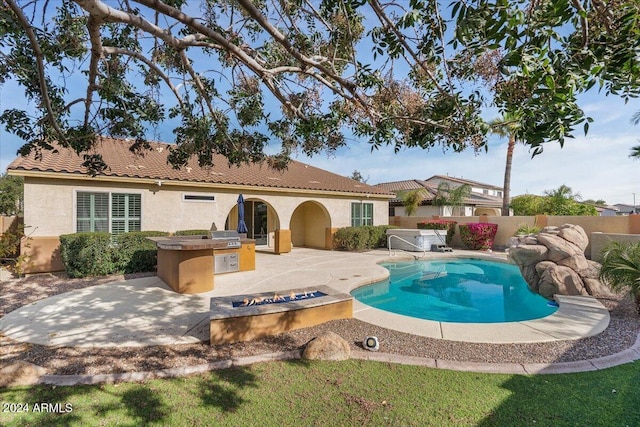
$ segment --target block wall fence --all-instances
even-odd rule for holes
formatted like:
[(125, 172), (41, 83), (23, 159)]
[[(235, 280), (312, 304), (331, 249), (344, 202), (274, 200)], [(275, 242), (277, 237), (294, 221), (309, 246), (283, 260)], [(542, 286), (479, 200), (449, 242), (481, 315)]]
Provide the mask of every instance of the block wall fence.
[[(521, 225), (536, 226), (542, 227), (547, 226), (559, 226), (565, 224), (573, 224), (581, 226), (590, 237), (590, 243), (585, 252), (592, 259), (598, 259), (600, 251), (608, 241), (613, 240), (640, 241), (640, 213), (635, 215), (610, 217), (598, 216), (549, 216), (545, 215), (527, 216), (489, 216), (485, 215), (477, 216), (451, 217), (402, 217), (394, 216), (389, 218), (389, 224), (403, 228), (413, 229), (417, 228), (417, 223), (435, 219), (452, 220), (460, 224), (476, 222), (492, 223), (499, 225), (493, 249), (501, 250), (507, 247), (509, 238), (515, 235), (516, 231)], [(459, 229), (457, 228), (451, 246), (459, 248), (463, 247), (460, 237)]]

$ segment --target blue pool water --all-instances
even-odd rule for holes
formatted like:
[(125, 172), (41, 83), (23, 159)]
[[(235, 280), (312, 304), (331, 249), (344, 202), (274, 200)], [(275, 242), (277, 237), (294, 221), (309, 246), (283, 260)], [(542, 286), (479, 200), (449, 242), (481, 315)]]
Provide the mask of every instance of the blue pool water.
[(379, 309), (416, 318), (447, 322), (478, 323), (513, 322), (545, 317), (555, 312), (558, 308), (539, 295), (530, 291), (516, 266), (504, 263), (473, 259), (457, 259), (388, 263), (381, 264), (390, 271), (390, 279), (356, 289), (350, 293), (360, 302)]

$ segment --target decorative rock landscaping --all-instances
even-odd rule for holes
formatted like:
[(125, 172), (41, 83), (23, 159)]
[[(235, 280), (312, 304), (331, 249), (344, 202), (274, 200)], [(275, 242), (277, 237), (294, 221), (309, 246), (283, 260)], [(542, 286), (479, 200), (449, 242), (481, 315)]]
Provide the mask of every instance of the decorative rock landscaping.
[(330, 331), (320, 335), (309, 342), (302, 353), (302, 358), (309, 360), (322, 360), (335, 361), (348, 360), (351, 355), (351, 351), (349, 343), (337, 334)]
[(556, 294), (567, 295), (590, 295), (600, 297), (605, 297), (611, 295), (610, 289), (599, 280), (600, 264), (586, 259), (584, 252), (589, 243), (589, 239), (583, 228), (577, 225), (565, 224), (559, 227), (551, 226), (546, 227), (539, 233), (531, 235), (514, 237), (510, 243), (509, 256), (518, 266), (530, 289), (551, 300)]

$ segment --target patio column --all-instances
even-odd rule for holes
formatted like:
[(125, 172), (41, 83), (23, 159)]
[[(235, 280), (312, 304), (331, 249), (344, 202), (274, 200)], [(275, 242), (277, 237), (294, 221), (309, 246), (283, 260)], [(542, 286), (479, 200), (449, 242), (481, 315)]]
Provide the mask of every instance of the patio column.
[(333, 237), (338, 228), (326, 228), (325, 231), (325, 249), (331, 250), (335, 248), (334, 247)]
[(543, 228), (547, 226), (548, 224), (548, 220), (547, 215), (543, 215), (545, 214), (541, 215), (535, 215), (535, 220), (534, 224), (539, 227)]
[(287, 253), (291, 251), (291, 229), (275, 229), (275, 234), (274, 253), (278, 254)]

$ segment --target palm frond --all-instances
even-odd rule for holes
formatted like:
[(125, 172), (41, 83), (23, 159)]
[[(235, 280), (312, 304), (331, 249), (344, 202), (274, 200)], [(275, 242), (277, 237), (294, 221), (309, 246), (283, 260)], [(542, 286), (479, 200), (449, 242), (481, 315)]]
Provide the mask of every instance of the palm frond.
[(632, 243), (612, 242), (605, 247), (602, 253), (603, 260), (600, 273), (600, 277), (614, 289), (630, 288), (636, 296), (640, 295), (640, 242)]

